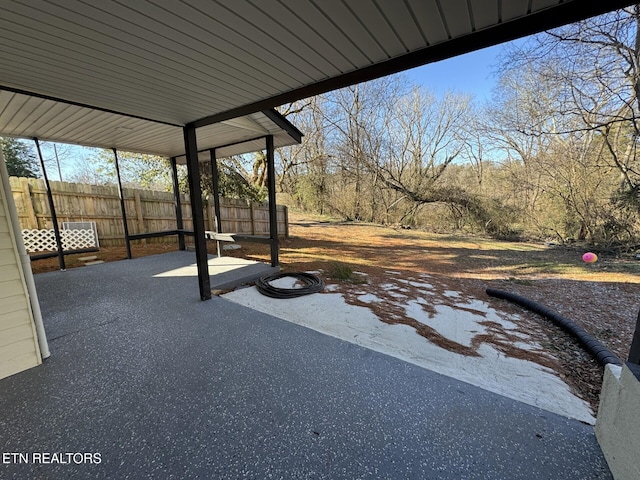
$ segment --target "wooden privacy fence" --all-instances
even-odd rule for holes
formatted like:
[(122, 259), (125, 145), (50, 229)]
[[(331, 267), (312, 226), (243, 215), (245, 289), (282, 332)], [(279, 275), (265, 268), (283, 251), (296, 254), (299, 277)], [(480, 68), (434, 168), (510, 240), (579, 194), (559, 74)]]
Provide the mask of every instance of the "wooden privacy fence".
[[(113, 186), (101, 186), (52, 181), (50, 183), (58, 222), (95, 222), (100, 244), (104, 246), (124, 245), (124, 232), (117, 187)], [(174, 198), (173, 193), (138, 189), (124, 188), (124, 196), (129, 235), (177, 229)], [(10, 177), (11, 189), (22, 229), (28, 230), (53, 228), (43, 179)], [(269, 235), (269, 215), (267, 203), (253, 203), (241, 200), (221, 198), (221, 215), (222, 231), (248, 235)], [(184, 228), (188, 230), (193, 229), (190, 201), (188, 195), (180, 195)], [(288, 214), (285, 206), (277, 206), (278, 231), (281, 236), (288, 236)], [(215, 231), (215, 215), (212, 200), (204, 205), (205, 229)], [(175, 237), (162, 237), (144, 240), (150, 242), (175, 241)]]

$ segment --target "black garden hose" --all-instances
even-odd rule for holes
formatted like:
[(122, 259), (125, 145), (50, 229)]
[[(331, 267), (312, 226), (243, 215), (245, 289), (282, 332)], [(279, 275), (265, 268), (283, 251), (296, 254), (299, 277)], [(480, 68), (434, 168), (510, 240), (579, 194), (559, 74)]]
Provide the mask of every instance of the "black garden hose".
[(575, 337), (584, 348), (595, 357), (598, 362), (603, 366), (607, 364), (622, 365), (622, 361), (618, 357), (599, 341), (577, 324), (549, 308), (525, 297), (513, 293), (491, 288), (486, 288), (486, 293), (490, 296), (507, 300), (544, 317), (551, 321)]
[[(281, 272), (275, 274), (264, 276), (260, 278), (256, 281), (256, 287), (261, 294), (274, 298), (279, 298), (284, 299), (297, 297), (322, 291), (325, 285), (322, 279), (312, 274), (304, 272)], [(292, 277), (304, 284), (301, 288), (281, 288), (271, 285), (270, 282), (283, 277)]]

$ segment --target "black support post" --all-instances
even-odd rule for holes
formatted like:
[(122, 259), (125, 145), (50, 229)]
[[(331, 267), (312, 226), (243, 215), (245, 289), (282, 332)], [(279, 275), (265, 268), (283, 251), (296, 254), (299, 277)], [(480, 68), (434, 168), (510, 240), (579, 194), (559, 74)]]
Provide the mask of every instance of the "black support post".
[(46, 193), (50, 210), (57, 250), (57, 254), (59, 262), (60, 270), (66, 270), (63, 247), (61, 239), (61, 236), (58, 224), (57, 216), (49, 181), (44, 162), (39, 142), (37, 138), (33, 138), (37, 150), (45, 184)]
[(219, 191), (219, 175), (217, 162), (216, 149), (210, 149), (211, 162), (212, 184), (212, 193), (214, 200), (214, 210), (216, 221), (217, 228), (216, 232), (221, 233), (223, 232), (221, 224), (220, 196)]
[[(218, 170), (216, 150), (215, 148), (210, 148), (210, 157), (212, 180), (212, 195), (214, 202), (214, 212), (216, 224), (216, 228), (215, 229), (216, 233), (222, 233), (219, 190), (219, 174)], [(220, 241), (216, 241), (217, 255), (219, 259), (221, 256), (221, 252)]]
[(124, 197), (119, 166), (119, 162), (116, 148), (113, 148), (114, 159), (118, 185), (118, 190), (122, 216), (125, 242), (127, 253), (127, 258), (130, 259), (132, 258), (129, 233), (128, 228), (126, 212)]
[(276, 268), (279, 264), (279, 244), (277, 222), (276, 189), (274, 150), (274, 142), (273, 135), (268, 135), (266, 138), (267, 175), (268, 191), (269, 215), (271, 250), (271, 266)]
[(186, 250), (184, 233), (181, 232), (185, 229), (184, 228), (180, 195), (176, 161), (176, 157), (171, 157), (170, 160), (172, 172), (174, 199), (176, 218), (176, 227), (178, 231), (178, 236), (179, 250), (183, 251)]
[(192, 212), (197, 267), (200, 296), (201, 300), (209, 300), (211, 297), (211, 293), (205, 233), (205, 229), (201, 185), (201, 178), (199, 168), (198, 153), (196, 137), (196, 130), (194, 124), (188, 124), (184, 129), (185, 151)]
[(640, 312), (639, 312), (637, 321), (628, 359), (628, 362), (640, 365)]

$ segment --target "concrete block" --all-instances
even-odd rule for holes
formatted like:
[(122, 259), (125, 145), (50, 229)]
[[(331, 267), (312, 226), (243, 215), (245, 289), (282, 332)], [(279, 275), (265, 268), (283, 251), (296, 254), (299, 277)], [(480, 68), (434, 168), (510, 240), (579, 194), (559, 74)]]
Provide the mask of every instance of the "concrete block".
[(613, 475), (616, 480), (637, 480), (640, 476), (640, 422), (640, 381), (629, 368), (626, 364), (621, 371), (611, 366), (606, 367), (596, 425), (596, 436)]
[(96, 265), (100, 264), (105, 263), (104, 261), (100, 260), (96, 260), (94, 261), (90, 261), (85, 263), (85, 266)]

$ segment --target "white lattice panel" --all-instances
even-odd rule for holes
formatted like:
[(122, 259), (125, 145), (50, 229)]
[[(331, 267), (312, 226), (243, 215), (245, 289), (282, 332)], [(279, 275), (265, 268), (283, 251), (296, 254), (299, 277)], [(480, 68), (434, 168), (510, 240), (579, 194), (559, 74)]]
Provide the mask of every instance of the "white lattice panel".
[(72, 230), (61, 230), (61, 237), (64, 250), (73, 250), (96, 247), (94, 231), (87, 229), (76, 229)]
[(82, 222), (63, 222), (63, 230), (92, 230), (94, 234), (94, 239), (96, 249), (99, 247), (99, 242), (97, 230), (96, 222), (92, 221), (84, 221)]
[[(57, 247), (55, 239), (55, 234), (54, 230), (43, 229), (41, 230), (22, 230), (22, 235), (26, 250), (31, 253), (46, 251), (57, 251)], [(76, 230), (63, 230), (60, 232), (63, 249), (66, 251), (97, 247), (96, 238), (94, 231), (85, 229), (78, 229)]]
[(30, 253), (44, 251), (56, 251), (57, 249), (55, 239), (54, 230), (22, 230), (22, 236), (26, 250)]

